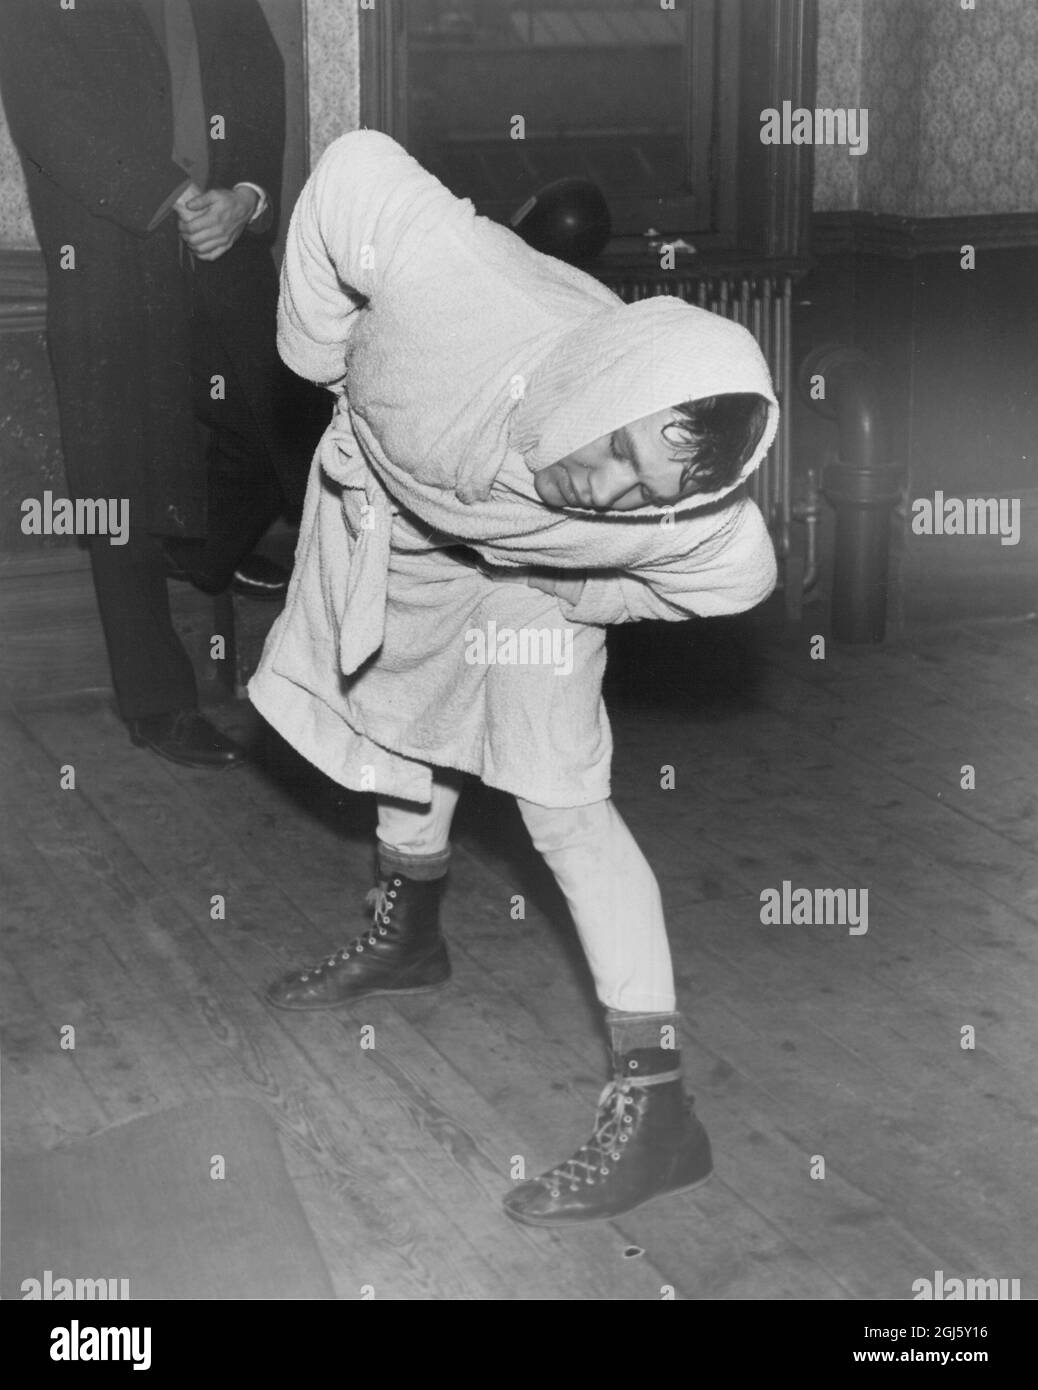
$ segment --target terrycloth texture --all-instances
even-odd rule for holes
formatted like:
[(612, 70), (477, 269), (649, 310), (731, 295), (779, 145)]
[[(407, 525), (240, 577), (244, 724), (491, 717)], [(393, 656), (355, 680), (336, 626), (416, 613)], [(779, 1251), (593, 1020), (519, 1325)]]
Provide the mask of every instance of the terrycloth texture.
[[(675, 300), (627, 306), (591, 277), (535, 251), (451, 194), (387, 136), (358, 131), (333, 143), (308, 182), (293, 213), (282, 276), (278, 348), (289, 367), (337, 393), (337, 409), (314, 462), (290, 596), (249, 690), (260, 711), (304, 754), (344, 785), (417, 800), (429, 799), (429, 763), (454, 767), (543, 805), (584, 805), (608, 795), (609, 731), (600, 696), (605, 624), (650, 617), (671, 619), (741, 611), (764, 599), (776, 582), (773, 550), (759, 511), (743, 494), (724, 501), (693, 497), (672, 509), (606, 514), (549, 510), (537, 498), (531, 470), (560, 456), (541, 457), (541, 437), (585, 443), (616, 425), (697, 394), (758, 390), (771, 403), (767, 431), (746, 472), (758, 466), (777, 429), (777, 408), (759, 348), (747, 330)], [(500, 627), (552, 629), (573, 645), (573, 673), (558, 677), (550, 665), (479, 665), (465, 661), (466, 634), (494, 618)], [(530, 566), (592, 572), (575, 605), (524, 587)], [(444, 549), (461, 541), (495, 572), (460, 563)], [(623, 341), (628, 341), (634, 382), (623, 384)], [(614, 419), (616, 396), (632, 415)]]
[[(583, 445), (639, 419), (682, 402), (736, 391), (754, 392), (773, 400), (770, 375), (756, 341), (739, 325), (675, 298), (660, 296), (606, 310), (585, 321), (575, 333), (567, 334), (535, 371), (513, 416), (509, 438), (533, 472), (550, 465)], [(698, 495), (690, 504), (698, 511), (725, 496), (760, 465), (777, 429), (777, 413), (773, 406), (767, 432), (735, 482), (722, 490)]]
[[(321, 564), (328, 532), (337, 546), (353, 493), (346, 492), (346, 508), (319, 506), (306, 553), (300, 551), (287, 608), (270, 638), (248, 693), (259, 710), (302, 754), (343, 786), (425, 803), (431, 796), (430, 767), (449, 767), (474, 774), (490, 785), (548, 806), (584, 805), (608, 797), (612, 743), (600, 690), (605, 664), (604, 628), (568, 621), (557, 599), (525, 584), (522, 574), (505, 584), (437, 549), (401, 516), (394, 519), (382, 646), (376, 655), (349, 679), (341, 674), (336, 660), (340, 621), (348, 628), (354, 616)], [(548, 634), (562, 650), (570, 643), (571, 673), (557, 675), (551, 665), (483, 664), (465, 661), (469, 632), (488, 633), (494, 623), (497, 631), (522, 629)], [(304, 514), (301, 547), (310, 519)], [(357, 609), (358, 625), (367, 616)]]

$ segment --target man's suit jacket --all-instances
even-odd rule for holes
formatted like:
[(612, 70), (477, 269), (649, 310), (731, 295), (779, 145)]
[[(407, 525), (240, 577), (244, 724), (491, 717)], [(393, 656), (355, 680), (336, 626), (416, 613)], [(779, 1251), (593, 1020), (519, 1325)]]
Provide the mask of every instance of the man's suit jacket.
[(206, 118), (223, 117), (223, 139), (210, 139), (210, 188), (250, 181), (264, 187), (274, 207), (265, 233), (248, 229), (222, 258), (184, 269), (175, 212), (149, 233), (148, 226), (164, 199), (185, 179), (171, 158), (173, 127), (169, 66), (139, 0), (77, 0), (74, 9), (62, 9), (58, 0), (0, 0), (0, 93), (26, 176), (31, 210), (48, 271), (48, 342), (58, 395), (68, 482), (75, 495), (129, 497), (134, 525), (169, 536), (204, 533), (205, 477), (191, 405), (189, 296), (193, 274), (276, 462), (289, 474), (301, 469), (279, 432), (275, 412), (286, 381), (275, 348), (277, 281), (271, 250), (277, 224), (284, 136), (283, 61), (257, 0), (190, 0), (197, 33)]

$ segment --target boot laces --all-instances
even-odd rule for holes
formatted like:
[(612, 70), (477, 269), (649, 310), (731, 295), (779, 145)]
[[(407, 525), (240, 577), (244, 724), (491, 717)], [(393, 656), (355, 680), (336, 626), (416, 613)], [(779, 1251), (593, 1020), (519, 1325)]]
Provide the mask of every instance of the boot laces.
[(373, 909), (373, 927), (388, 927), (391, 912), (396, 895), (396, 887), (398, 880), (380, 882), (365, 895), (365, 903)]
[(380, 882), (365, 894), (365, 903), (373, 909), (372, 924), (368, 931), (360, 933), (351, 941), (302, 974), (301, 979), (305, 982), (311, 975), (317, 976), (350, 958), (352, 954), (363, 953), (365, 945), (376, 946), (379, 938), (387, 935), (394, 903), (401, 880), (394, 879)]
[(639, 1097), (632, 1094), (633, 1083), (621, 1080), (609, 1082), (599, 1097), (595, 1128), (590, 1140), (570, 1158), (547, 1172), (541, 1180), (550, 1186), (554, 1197), (563, 1183), (569, 1184), (571, 1190), (577, 1190), (581, 1183), (593, 1185), (599, 1176), (608, 1176), (611, 1163), (619, 1162), (623, 1156), (623, 1147), (629, 1141), (629, 1130), (639, 1111)]

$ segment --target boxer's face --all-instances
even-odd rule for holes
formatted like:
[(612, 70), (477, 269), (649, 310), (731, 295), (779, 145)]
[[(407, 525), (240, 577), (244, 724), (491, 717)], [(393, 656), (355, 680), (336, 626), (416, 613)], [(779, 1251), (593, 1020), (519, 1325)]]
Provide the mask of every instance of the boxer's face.
[(674, 458), (674, 442), (663, 434), (664, 428), (680, 418), (674, 409), (666, 409), (645, 417), (597, 439), (534, 474), (534, 485), (540, 500), (550, 507), (574, 507), (600, 511), (632, 510), (651, 505), (668, 505), (695, 493), (694, 483), (682, 487), (682, 464)]

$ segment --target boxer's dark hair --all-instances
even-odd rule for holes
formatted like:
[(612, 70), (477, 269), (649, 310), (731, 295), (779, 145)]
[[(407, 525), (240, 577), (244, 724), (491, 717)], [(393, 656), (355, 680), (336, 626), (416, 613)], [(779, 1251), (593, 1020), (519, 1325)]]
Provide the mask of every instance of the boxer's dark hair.
[(698, 493), (716, 492), (734, 482), (755, 451), (765, 430), (768, 417), (768, 401), (757, 393), (734, 392), (685, 402), (675, 407), (679, 417), (664, 427), (663, 434), (674, 447), (674, 459), (684, 465), (681, 482), (683, 493), (690, 489)]

